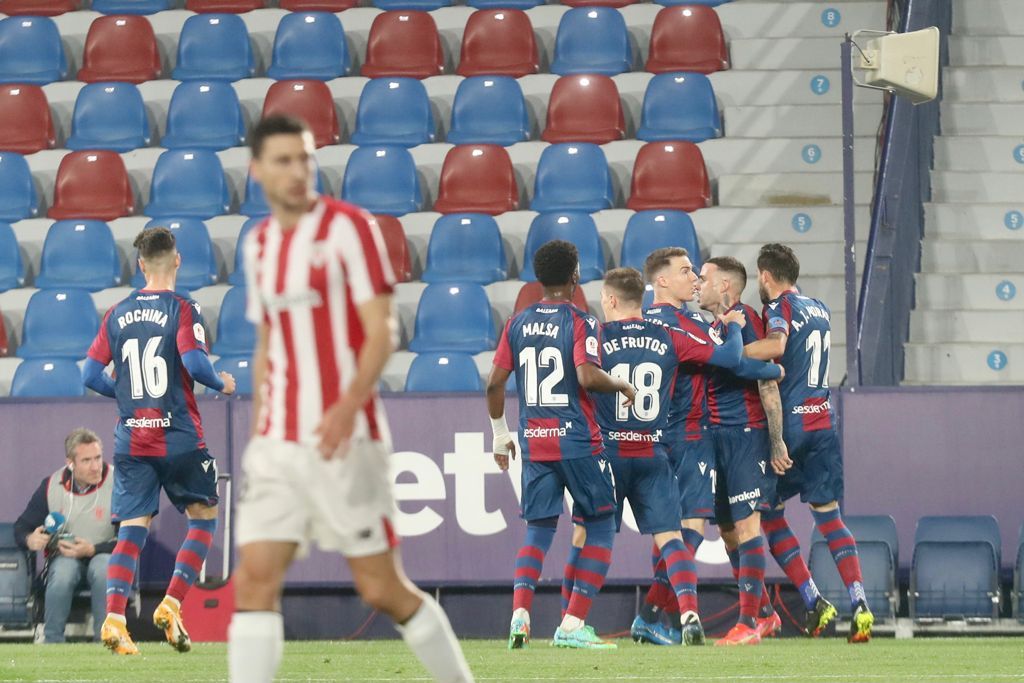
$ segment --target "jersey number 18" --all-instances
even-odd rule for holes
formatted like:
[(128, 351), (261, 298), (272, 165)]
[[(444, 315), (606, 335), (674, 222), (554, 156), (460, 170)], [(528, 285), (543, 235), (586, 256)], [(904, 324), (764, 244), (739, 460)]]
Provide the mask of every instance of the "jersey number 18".
[(656, 419), (660, 411), (660, 390), (662, 375), (661, 367), (654, 363), (644, 362), (637, 365), (633, 370), (631, 376), (629, 363), (621, 363), (614, 366), (609, 373), (614, 378), (626, 381), (633, 385), (636, 393), (632, 407), (628, 408), (623, 405), (624, 397), (617, 395), (616, 412), (616, 419), (621, 422), (629, 420), (631, 411), (637, 420), (648, 422)]

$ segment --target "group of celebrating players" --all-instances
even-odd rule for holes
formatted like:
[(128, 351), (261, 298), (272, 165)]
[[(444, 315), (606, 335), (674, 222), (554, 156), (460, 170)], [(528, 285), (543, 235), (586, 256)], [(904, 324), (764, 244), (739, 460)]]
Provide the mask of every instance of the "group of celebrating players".
[[(572, 243), (554, 240), (540, 247), (533, 264), (545, 297), (508, 320), (501, 337), (486, 390), (495, 461), (504, 470), (519, 451), (522, 457), (522, 516), (526, 521), (526, 538), (516, 557), (509, 649), (525, 648), (531, 635), (530, 609), (545, 557), (553, 542), (565, 489), (572, 497), (573, 538), (562, 585), (562, 618), (551, 644), (569, 648), (611, 649), (616, 643), (602, 639), (584, 621), (610, 567), (614, 536), (621, 524), (624, 501), (628, 501), (641, 533), (653, 535), (653, 582), (630, 632), (635, 641), (662, 645), (706, 643), (698, 608), (696, 554), (709, 520), (719, 526), (739, 589), (739, 620), (715, 645), (750, 645), (777, 634), (783, 626), (764, 585), (766, 546), (805, 600), (805, 633), (818, 637), (837, 616), (837, 609), (819, 594), (784, 514), (784, 502), (799, 493), (825, 539), (850, 594), (852, 616), (849, 642), (870, 641), (873, 618), (865, 597), (855, 540), (843, 522), (838, 505), (843, 485), (842, 462), (828, 382), (831, 313), (821, 301), (802, 295), (796, 287), (800, 263), (790, 247), (775, 243), (762, 246), (757, 263), (762, 316), (740, 300), (748, 279), (744, 265), (731, 256), (710, 258), (697, 274), (685, 248), (663, 247), (647, 256), (643, 273), (628, 267), (606, 272), (600, 297), (605, 324), (570, 303), (578, 281), (578, 254)], [(504, 387), (514, 371), (519, 395), (518, 447), (504, 416)], [(653, 305), (642, 308), (646, 284), (654, 291)], [(685, 307), (696, 300), (703, 313)]]

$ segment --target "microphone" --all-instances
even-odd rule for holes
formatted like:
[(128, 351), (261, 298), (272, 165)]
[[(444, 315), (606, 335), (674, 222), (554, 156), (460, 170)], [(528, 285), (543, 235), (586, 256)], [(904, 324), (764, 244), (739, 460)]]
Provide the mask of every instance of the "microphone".
[(65, 516), (59, 512), (50, 512), (45, 519), (44, 524), (44, 530), (52, 536), (54, 536), (61, 532), (66, 522)]

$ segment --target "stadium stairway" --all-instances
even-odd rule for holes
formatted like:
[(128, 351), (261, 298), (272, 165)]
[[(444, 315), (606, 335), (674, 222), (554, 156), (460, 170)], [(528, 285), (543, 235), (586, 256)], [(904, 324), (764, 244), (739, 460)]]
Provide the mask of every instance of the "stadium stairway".
[(941, 136), (936, 138), (931, 203), (926, 205), (921, 267), (916, 283), (916, 309), (912, 312), (909, 341), (906, 345), (905, 384), (1019, 384), (1024, 382), (1024, 302), (1018, 289), (1024, 286), (1024, 92), (1021, 87), (1021, 68), (1024, 64), (1024, 5), (1013, 0), (973, 0), (969, 3), (954, 3), (954, 27), (950, 42), (950, 67), (946, 70), (941, 115)]

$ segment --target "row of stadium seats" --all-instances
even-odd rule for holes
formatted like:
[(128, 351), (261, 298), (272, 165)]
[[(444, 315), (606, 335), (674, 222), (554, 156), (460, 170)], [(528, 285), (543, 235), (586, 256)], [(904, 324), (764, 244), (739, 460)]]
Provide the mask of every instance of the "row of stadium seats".
[[(323, 12), (285, 14), (278, 25), (266, 77), (277, 79), (331, 79), (352, 75), (352, 64), (342, 23), (336, 15)], [(612, 75), (634, 70), (635, 61), (626, 22), (617, 10), (603, 7), (570, 9), (559, 21), (551, 74), (592, 73)], [(84, 82), (115, 81), (138, 83), (159, 78), (164, 74), (157, 39), (149, 22), (144, 17), (112, 16), (97, 18), (90, 26), (77, 79)], [(457, 74), (463, 75), (522, 75), (538, 73), (541, 65), (530, 18), (523, 10), (508, 9), (475, 11), (466, 22)], [(674, 71), (715, 72), (729, 67), (726, 42), (718, 16), (710, 7), (664, 7), (653, 22), (645, 70), (655, 73)], [(392, 12), (379, 13), (371, 26), (361, 74), (368, 77), (401, 76), (423, 78), (445, 72), (444, 49), (434, 20), (428, 12)], [(235, 15), (195, 15), (183, 22), (175, 65), (169, 76), (178, 80), (199, 79), (239, 80), (257, 75), (256, 62), (245, 23)], [(0, 21), (0, 82), (44, 84), (69, 78), (68, 61), (56, 23), (43, 17), (11, 18)]]
[[(247, 125), (236, 90), (228, 83), (199, 80), (181, 82), (173, 91), (165, 119), (157, 123), (164, 134), (159, 143), (163, 148), (221, 150), (246, 144)], [(136, 85), (110, 82), (85, 85), (77, 94), (65, 149), (126, 152), (154, 144), (147, 107)], [(711, 82), (704, 75), (679, 72), (654, 76), (646, 86), (636, 138), (643, 141), (682, 140), (697, 142), (722, 136), (722, 124)], [(360, 94), (351, 143), (359, 145), (398, 145), (409, 147), (435, 142), (437, 129), (428, 92), (419, 80), (407, 78), (381, 78), (368, 81)], [(531, 139), (528, 109), (520, 83), (508, 76), (481, 76), (462, 79), (453, 99), (448, 141), (456, 144), (479, 143), (510, 145)], [(563, 76), (554, 83), (547, 105), (547, 120), (540, 138), (548, 142), (587, 142), (602, 144), (627, 137), (625, 117), (617, 85), (610, 77), (598, 75)], [(0, 85), (0, 150), (28, 154), (58, 146), (55, 127), (44, 90), (34, 85)], [(313, 127), (317, 147), (340, 143), (341, 129), (330, 89), (319, 81), (278, 81), (269, 88), (262, 107), (263, 114), (286, 113), (300, 116)]]

